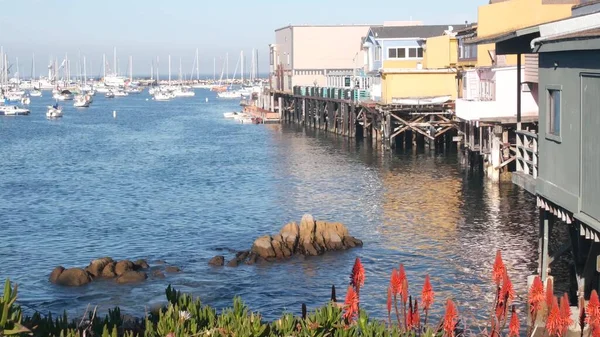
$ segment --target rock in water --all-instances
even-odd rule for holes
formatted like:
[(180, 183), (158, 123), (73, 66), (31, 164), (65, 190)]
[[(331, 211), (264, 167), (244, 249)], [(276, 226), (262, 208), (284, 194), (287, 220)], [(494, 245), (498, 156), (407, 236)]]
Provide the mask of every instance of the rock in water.
[(114, 262), (110, 262), (112, 263), (107, 264), (104, 268), (101, 275), (104, 278), (113, 278), (117, 276), (115, 272), (115, 267), (116, 263)]
[(150, 267), (145, 259), (140, 259), (134, 262), (134, 269), (137, 270), (143, 269), (147, 269)]
[(56, 284), (60, 275), (65, 269), (64, 267), (60, 266), (58, 267), (56, 267), (51, 273), (49, 277), (49, 281), (52, 283)]
[(276, 256), (273, 246), (271, 242), (271, 235), (266, 235), (255, 240), (253, 245), (251, 251), (264, 258), (272, 258)]
[(236, 266), (246, 261), (246, 264), (254, 264), (259, 262), (270, 261), (277, 259), (284, 259), (295, 255), (304, 256), (317, 256), (329, 251), (342, 250), (362, 246), (362, 241), (350, 236), (346, 227), (340, 223), (330, 223), (323, 221), (315, 221), (311, 214), (306, 214), (302, 218), (299, 226), (294, 222), (285, 225), (277, 235), (267, 235), (260, 237), (254, 241), (250, 253), (242, 252), (238, 252), (235, 259), (229, 262), (227, 266)]
[(112, 258), (108, 257), (104, 257), (106, 258), (97, 259), (92, 261), (91, 262), (86, 269), (93, 277), (98, 277), (102, 275), (103, 270), (105, 266), (113, 262)]
[(70, 269), (66, 269), (62, 271), (56, 280), (56, 285), (67, 286), (81, 286), (89, 283), (93, 280), (89, 273), (83, 269), (79, 268), (72, 268)]
[(225, 261), (225, 260), (224, 256), (214, 256), (208, 263), (209, 265), (214, 266), (223, 266)]
[(131, 271), (127, 271), (121, 275), (116, 279), (116, 282), (120, 284), (124, 284), (137, 283), (145, 281), (148, 275), (144, 272), (129, 270)]
[(175, 266), (167, 266), (165, 269), (166, 272), (169, 273), (177, 273), (181, 272), (181, 269), (179, 267)]
[(134, 265), (131, 261), (127, 260), (123, 260), (118, 262), (117, 262), (115, 266), (115, 273), (118, 277), (119, 276), (123, 275), (125, 272), (134, 270)]

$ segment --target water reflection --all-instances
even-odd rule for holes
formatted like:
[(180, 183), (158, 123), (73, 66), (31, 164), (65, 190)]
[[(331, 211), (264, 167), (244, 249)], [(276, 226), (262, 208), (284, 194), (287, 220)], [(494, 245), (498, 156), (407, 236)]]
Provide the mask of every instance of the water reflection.
[[(9, 160), (1, 167), (0, 199), (12, 201), (0, 206), (0, 235), (9, 244), (0, 246), (0, 279), (9, 276), (19, 283), (23, 302), (38, 309), (81, 314), (89, 302), (100, 305), (101, 311), (119, 304), (125, 312), (139, 314), (163, 299), (164, 288), (169, 284), (200, 297), (204, 302), (220, 308), (231, 304), (232, 296), (239, 295), (255, 310), (261, 310), (269, 320), (286, 310), (299, 313), (302, 302), (313, 308), (328, 301), (331, 284), (338, 287), (338, 296), (343, 298), (353, 260), (360, 255), (367, 273), (362, 306), (374, 316), (385, 318), (386, 289), (391, 269), (405, 264), (412, 292), (419, 292), (425, 275), (430, 273), (437, 300), (436, 313), (441, 311), (443, 298), (456, 298), (462, 312), (489, 307), (489, 281), (495, 250), (502, 249), (518, 293), (525, 294), (525, 279), (536, 268), (535, 199), (510, 184), (486, 184), (481, 177), (466, 175), (456, 153), (437, 154), (421, 151), (391, 155), (360, 141), (286, 125), (241, 125), (222, 120), (222, 113), (236, 108), (232, 103), (197, 104), (179, 100), (160, 107), (133, 96), (126, 101), (103, 102), (100, 96), (98, 105), (87, 112), (65, 115), (64, 120), (50, 128), (42, 115), (2, 124), (0, 156)], [(257, 236), (278, 231), (284, 223), (300, 219), (305, 212), (321, 219), (346, 223), (352, 234), (364, 241), (364, 248), (265, 266), (241, 266), (236, 269), (207, 267), (207, 260), (224, 251), (219, 248), (243, 249), (249, 247)], [(102, 282), (78, 289), (63, 289), (47, 283), (47, 275), (55, 265), (78, 266), (105, 254), (120, 258), (164, 259), (183, 268), (183, 273), (133, 287), (118, 287)], [(118, 120), (102, 113), (101, 104), (114, 104), (120, 112)]]

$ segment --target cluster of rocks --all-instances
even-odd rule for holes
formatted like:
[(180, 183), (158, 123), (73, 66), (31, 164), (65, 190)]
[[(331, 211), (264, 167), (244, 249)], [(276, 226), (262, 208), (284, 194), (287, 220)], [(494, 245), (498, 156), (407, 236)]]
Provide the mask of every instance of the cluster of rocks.
[[(234, 258), (227, 263), (228, 266), (233, 267), (243, 263), (250, 264), (266, 261), (275, 261), (287, 259), (293, 256), (317, 256), (329, 251), (333, 251), (344, 250), (356, 247), (362, 247), (362, 241), (349, 235), (349, 231), (343, 224), (323, 221), (315, 221), (312, 215), (304, 215), (299, 225), (294, 222), (286, 225), (282, 228), (278, 234), (263, 236), (255, 240), (251, 250), (237, 252)], [(209, 265), (216, 266), (223, 266), (225, 263), (225, 256), (216, 256), (209, 261)]]
[(63, 286), (82, 286), (99, 279), (114, 280), (118, 284), (127, 284), (143, 282), (148, 278), (148, 271), (154, 278), (165, 278), (164, 272), (170, 273), (179, 272), (180, 268), (173, 266), (167, 266), (160, 262), (163, 267), (159, 266), (151, 268), (146, 260), (138, 260), (134, 262), (127, 260), (116, 261), (109, 257), (105, 257), (91, 261), (87, 267), (83, 268), (72, 268), (66, 269), (61, 266), (55, 268), (50, 274), (49, 279), (52, 283)]

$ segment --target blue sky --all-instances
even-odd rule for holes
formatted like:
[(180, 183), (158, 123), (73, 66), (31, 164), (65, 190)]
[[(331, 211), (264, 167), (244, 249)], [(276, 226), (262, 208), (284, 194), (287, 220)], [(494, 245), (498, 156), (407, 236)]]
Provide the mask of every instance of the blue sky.
[(126, 69), (128, 55), (134, 56), (134, 74), (149, 74), (151, 60), (159, 56), (161, 77), (167, 73), (167, 55), (172, 54), (172, 70), (175, 75), (181, 56), (184, 73), (190, 73), (196, 47), (200, 50), (200, 73), (213, 73), (213, 57), (217, 57), (217, 72), (227, 51), (230, 55), (230, 68), (232, 73), (242, 48), (249, 55), (252, 48), (258, 48), (261, 73), (267, 71), (268, 45), (274, 41), (274, 29), (291, 24), (380, 24), (384, 21), (409, 20), (420, 20), (427, 24), (449, 24), (476, 21), (477, 6), (487, 4), (488, 0), (433, 0), (425, 1), (391, 0), (368, 1), (360, 0), (304, 0), (300, 1), (268, 0), (86, 0), (0, 0), (0, 43), (8, 54), (13, 64), (18, 56), (22, 74), (29, 76), (31, 69), (31, 55), (35, 52), (37, 73), (45, 69), (51, 55), (61, 58), (68, 52), (73, 68), (78, 54), (85, 55), (91, 63), (92, 75), (99, 75), (103, 52), (112, 63), (113, 46), (117, 47), (120, 69)]

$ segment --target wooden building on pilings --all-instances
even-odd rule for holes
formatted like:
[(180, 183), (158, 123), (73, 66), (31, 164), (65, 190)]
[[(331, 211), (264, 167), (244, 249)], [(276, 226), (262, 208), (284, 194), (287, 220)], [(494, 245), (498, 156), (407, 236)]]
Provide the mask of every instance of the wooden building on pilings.
[(454, 136), (458, 135), (458, 127), (454, 118), (452, 101), (434, 104), (381, 104), (376, 102), (360, 100), (361, 95), (359, 90), (334, 88), (308, 87), (296, 86), (292, 92), (270, 91), (264, 93), (270, 97), (263, 100), (273, 102), (273, 111), (279, 111), (282, 122), (298, 124), (352, 138), (359, 138), (368, 139), (375, 143), (381, 143), (384, 149), (428, 147), (435, 150), (436, 145), (444, 149), (454, 141)]
[(421, 147), (426, 145), (431, 149), (435, 149), (437, 144), (445, 147), (453, 142), (453, 136), (457, 135), (458, 127), (454, 117), (454, 101), (449, 101), (444, 103), (414, 104), (397, 104), (377, 105), (378, 115), (382, 117), (383, 124), (382, 128), (383, 134), (384, 147), (388, 149), (398, 147), (402, 148)]
[[(572, 17), (539, 25), (516, 30), (495, 38), (496, 50), (513, 54), (537, 53), (539, 61), (539, 129), (530, 135), (534, 140), (533, 145), (539, 152), (533, 177), (539, 213), (539, 246), (538, 273), (543, 281), (552, 275), (552, 266), (561, 256), (570, 255), (571, 298), (572, 302), (581, 297), (588, 299), (592, 290), (600, 290), (600, 210), (598, 201), (600, 197), (600, 132), (600, 115), (597, 110), (600, 105), (600, 67), (597, 61), (600, 56), (600, 30), (597, 25), (600, 20), (600, 3), (592, 2), (574, 6)], [(563, 230), (560, 236), (552, 229), (560, 226)]]

